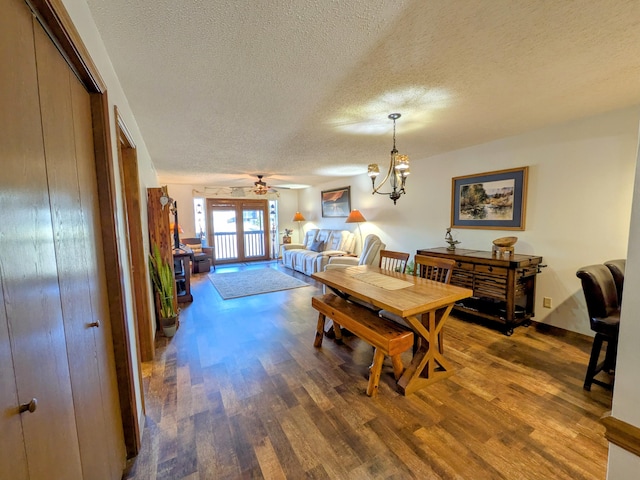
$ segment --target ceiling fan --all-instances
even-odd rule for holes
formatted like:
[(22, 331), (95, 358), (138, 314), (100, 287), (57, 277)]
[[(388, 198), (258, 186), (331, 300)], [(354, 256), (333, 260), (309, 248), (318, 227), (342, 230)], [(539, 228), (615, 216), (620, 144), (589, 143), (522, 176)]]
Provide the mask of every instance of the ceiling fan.
[(254, 182), (254, 187), (252, 190), (253, 193), (257, 195), (265, 195), (268, 193), (278, 193), (277, 190), (269, 186), (266, 182), (262, 180), (265, 175), (256, 175), (259, 181)]

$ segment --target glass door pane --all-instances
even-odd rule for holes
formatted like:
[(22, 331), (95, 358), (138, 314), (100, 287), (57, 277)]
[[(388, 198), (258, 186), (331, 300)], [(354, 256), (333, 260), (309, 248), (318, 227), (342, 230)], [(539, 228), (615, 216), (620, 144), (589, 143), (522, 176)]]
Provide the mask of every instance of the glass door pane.
[(211, 211), (212, 217), (213, 235), (217, 261), (238, 260), (237, 223), (236, 209), (232, 207), (216, 207)]
[(243, 218), (243, 235), (244, 245), (243, 243), (244, 257), (247, 259), (254, 259), (257, 257), (265, 257), (267, 254), (265, 248), (266, 244), (264, 222), (264, 209), (250, 209), (245, 207), (242, 212)]

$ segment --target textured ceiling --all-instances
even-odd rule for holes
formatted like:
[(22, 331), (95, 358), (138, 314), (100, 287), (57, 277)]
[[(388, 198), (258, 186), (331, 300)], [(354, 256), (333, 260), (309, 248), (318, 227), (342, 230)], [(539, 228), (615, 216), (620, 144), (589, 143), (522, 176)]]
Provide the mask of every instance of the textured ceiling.
[(446, 1), (408, 0), (180, 0), (87, 0), (162, 182), (228, 186), (251, 185), (253, 174), (265, 174), (270, 185), (318, 184), (332, 177), (365, 173), (368, 162), (387, 163), (392, 141), (392, 123), (386, 116), (393, 112), (403, 113), (397, 124), (397, 147), (415, 162), (427, 162), (435, 154), (489, 141), (547, 125), (640, 103), (640, 0), (452, 0)]

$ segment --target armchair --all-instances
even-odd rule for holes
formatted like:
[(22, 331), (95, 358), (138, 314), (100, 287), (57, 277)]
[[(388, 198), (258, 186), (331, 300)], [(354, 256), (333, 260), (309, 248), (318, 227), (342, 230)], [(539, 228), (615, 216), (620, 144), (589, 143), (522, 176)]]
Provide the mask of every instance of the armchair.
[(362, 251), (359, 257), (354, 257), (340, 256), (330, 258), (327, 265), (325, 266), (325, 270), (336, 268), (344, 268), (349, 266), (364, 265), (378, 265), (379, 263), (380, 253), (386, 246), (377, 235), (369, 234), (364, 241)]
[(215, 258), (214, 247), (204, 246), (201, 239), (197, 237), (192, 238), (185, 238), (181, 239), (181, 243), (193, 251), (193, 258), (192, 273), (208, 273), (212, 265), (215, 270), (215, 264), (214, 262)]

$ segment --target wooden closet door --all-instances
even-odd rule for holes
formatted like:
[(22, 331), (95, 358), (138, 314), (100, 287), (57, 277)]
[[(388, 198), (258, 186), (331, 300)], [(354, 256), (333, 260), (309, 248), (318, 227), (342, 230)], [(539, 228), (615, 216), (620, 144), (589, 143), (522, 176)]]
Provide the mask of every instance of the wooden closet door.
[[(26, 403), (37, 397), (37, 409), (32, 413), (18, 414), (17, 405), (4, 403), (0, 407), (0, 430), (5, 438), (2, 442), (12, 444), (8, 452), (1, 452), (0, 479), (25, 478), (22, 449), (26, 451), (29, 479), (73, 479), (82, 477), (63, 322), (47, 182), (34, 49), (32, 16), (25, 2), (4, 0), (0, 20), (0, 63), (6, 67), (0, 70), (0, 160), (3, 169), (0, 175), (0, 271), (3, 293), (3, 307), (6, 317), (18, 403)], [(16, 417), (21, 420), (24, 442), (16, 432)], [(3, 378), (7, 370), (3, 364)], [(7, 401), (3, 393), (2, 402)]]
[[(83, 478), (119, 479), (124, 465), (112, 462), (115, 457), (114, 442), (118, 439), (122, 445), (122, 432), (117, 433), (118, 419), (113, 418), (114, 411), (106, 406), (118, 405), (117, 391), (109, 380), (113, 358), (101, 370), (99, 361), (105, 361), (105, 355), (97, 353), (96, 340), (105, 349), (104, 337), (110, 336), (108, 312), (98, 290), (106, 285), (97, 285), (99, 275), (105, 273), (99, 269), (97, 235), (95, 230), (100, 228), (96, 218), (95, 196), (86, 187), (96, 187), (89, 95), (79, 83), (43, 30), (35, 24), (36, 56), (48, 181), (56, 257), (71, 381), (82, 468)], [(104, 374), (108, 382), (101, 382)]]
[[(16, 22), (17, 12), (12, 9), (0, 14), (0, 64), (5, 65), (12, 65), (14, 68), (0, 68), (0, 146), (0, 163), (3, 167), (3, 173), (0, 177), (0, 201), (7, 205), (12, 187), (10, 183), (16, 176), (16, 168), (22, 160), (21, 148), (23, 139), (20, 133), (28, 119), (14, 119), (15, 112), (13, 108), (21, 102), (21, 93), (27, 88), (22, 79), (32, 73), (35, 77), (35, 65), (22, 60), (30, 54), (33, 55), (33, 48), (30, 44), (31, 32), (22, 30)], [(8, 321), (4, 306), (7, 301), (3, 287), (4, 279), (8, 273), (5, 258), (12, 251), (9, 239), (6, 234), (6, 228), (3, 224), (0, 240), (0, 298), (4, 301), (0, 312), (0, 480), (11, 479), (22, 480), (28, 478), (25, 447), (20, 416), (18, 412), (19, 402), (8, 328)], [(0, 222), (7, 224), (7, 209), (0, 209)], [(25, 105), (37, 112), (37, 103), (30, 102)], [(17, 211), (10, 214), (16, 222)]]

